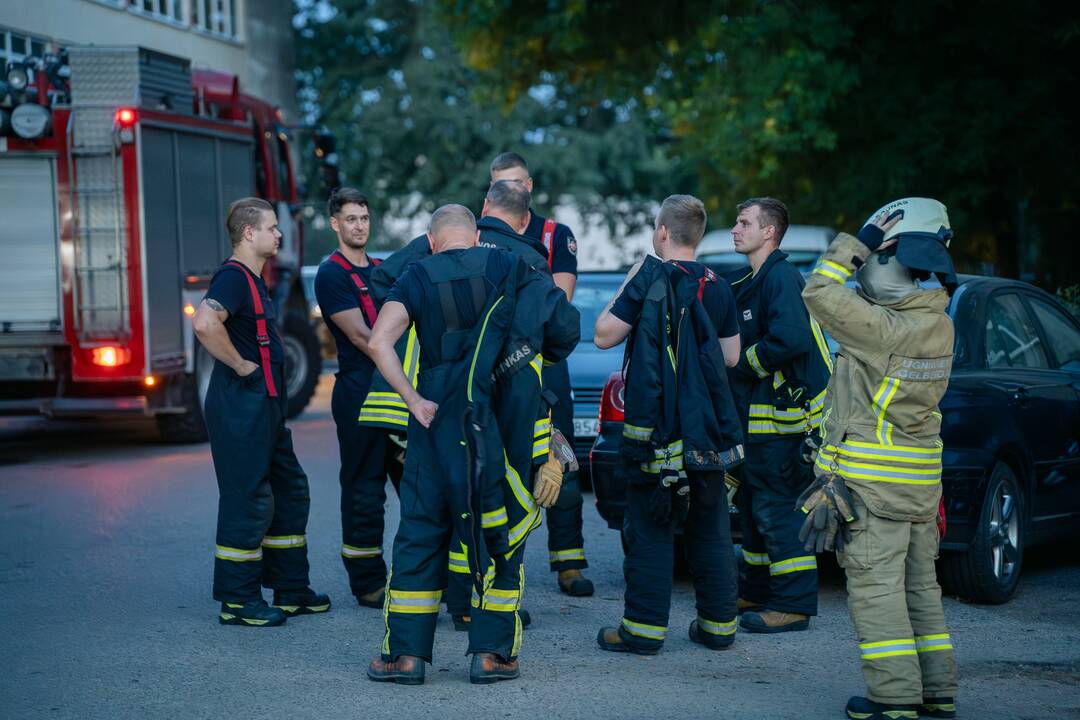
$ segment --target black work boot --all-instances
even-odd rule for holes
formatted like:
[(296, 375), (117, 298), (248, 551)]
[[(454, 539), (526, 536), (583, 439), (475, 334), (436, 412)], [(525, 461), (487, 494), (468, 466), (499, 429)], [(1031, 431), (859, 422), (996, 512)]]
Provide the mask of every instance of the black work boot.
[(740, 626), (745, 631), (756, 633), (775, 633), (806, 630), (809, 626), (809, 616), (804, 614), (767, 610), (757, 612), (748, 610), (741, 615)]
[(878, 703), (867, 698), (855, 696), (849, 699), (846, 709), (847, 717), (853, 720), (917, 720), (918, 716), (915, 705), (893, 704)]
[(414, 656), (402, 655), (391, 661), (386, 661), (380, 656), (371, 662), (367, 671), (367, 675), (370, 680), (378, 682), (393, 682), (403, 685), (420, 685), (424, 683), (425, 669), (425, 663), (423, 659)]
[(511, 680), (519, 677), (519, 664), (517, 660), (506, 660), (493, 653), (473, 653), (470, 670), (470, 683), (475, 684), (490, 684), (502, 680)]
[(305, 588), (301, 590), (274, 591), (274, 607), (278, 608), (290, 616), (321, 613), (328, 611), (332, 605), (328, 595), (315, 593), (311, 588)]
[(279, 626), (286, 622), (287, 617), (285, 612), (278, 608), (270, 607), (262, 598), (244, 603), (234, 603), (222, 602), (219, 617), (219, 622), (224, 625), (238, 625), (252, 627), (264, 627)]
[(594, 595), (594, 587), (592, 582), (583, 576), (582, 572), (579, 569), (563, 570), (558, 573), (558, 585), (561, 591), (568, 595), (576, 597), (585, 597)]
[(921, 704), (917, 706), (917, 711), (920, 716), (936, 718), (956, 718), (956, 712), (954, 698), (950, 697), (942, 697), (940, 698), (924, 698)]
[(660, 648), (646, 649), (632, 646), (624, 642), (618, 628), (614, 626), (601, 627), (597, 637), (597, 644), (601, 649), (612, 652), (618, 652), (631, 653), (641, 655), (658, 655)]
[(713, 650), (727, 650), (733, 643), (735, 638), (734, 629), (734, 625), (732, 625), (732, 633), (729, 635), (716, 635), (706, 632), (701, 628), (699, 620), (695, 619), (690, 625), (689, 630), (689, 638), (694, 642)]
[(385, 587), (380, 587), (372, 591), (364, 594), (353, 594), (360, 606), (378, 609), (382, 609), (384, 604), (385, 591)]

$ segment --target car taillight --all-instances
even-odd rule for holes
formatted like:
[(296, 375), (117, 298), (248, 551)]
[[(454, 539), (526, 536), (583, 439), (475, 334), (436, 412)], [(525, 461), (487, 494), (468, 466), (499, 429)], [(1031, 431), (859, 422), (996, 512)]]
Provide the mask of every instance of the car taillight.
[(600, 403), (599, 418), (601, 424), (605, 422), (624, 422), (624, 405), (625, 385), (621, 371), (616, 371), (610, 375), (604, 387)]

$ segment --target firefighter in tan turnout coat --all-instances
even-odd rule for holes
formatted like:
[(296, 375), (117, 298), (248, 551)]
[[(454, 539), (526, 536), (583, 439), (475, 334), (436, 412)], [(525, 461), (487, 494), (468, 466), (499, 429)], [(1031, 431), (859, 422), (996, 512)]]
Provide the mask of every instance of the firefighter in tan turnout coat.
[[(940, 541), (935, 521), (941, 496), (942, 447), (938, 403), (948, 387), (955, 331), (945, 309), (957, 279), (947, 249), (951, 233), (945, 207), (931, 198), (908, 198), (885, 205), (855, 237), (841, 233), (828, 248), (807, 283), (802, 295), (811, 314), (841, 346), (827, 394), (824, 438), (815, 462), (816, 481), (799, 500), (799, 509), (808, 515), (802, 536), (809, 546), (829, 549), (835, 540), (838, 562), (846, 571), (850, 611), (857, 630), (868, 697), (850, 698), (846, 715), (855, 719), (938, 717), (955, 717), (956, 667), (951, 639), (946, 628), (934, 564)], [(922, 289), (914, 282), (934, 272), (944, 288)], [(861, 289), (857, 292), (844, 285), (854, 273)]]

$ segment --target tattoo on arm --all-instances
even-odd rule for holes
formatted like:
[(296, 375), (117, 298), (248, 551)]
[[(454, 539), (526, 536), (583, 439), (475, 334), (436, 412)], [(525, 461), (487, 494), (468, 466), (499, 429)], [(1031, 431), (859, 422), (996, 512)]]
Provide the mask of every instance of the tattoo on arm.
[(209, 308), (217, 312), (225, 312), (226, 310), (219, 302), (211, 298), (205, 298), (204, 301)]

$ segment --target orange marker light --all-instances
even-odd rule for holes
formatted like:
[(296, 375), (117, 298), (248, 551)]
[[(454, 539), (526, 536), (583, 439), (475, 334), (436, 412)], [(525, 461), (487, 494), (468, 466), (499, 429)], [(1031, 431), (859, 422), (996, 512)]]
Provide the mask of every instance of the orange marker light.
[(135, 110), (131, 108), (121, 108), (116, 111), (115, 119), (118, 124), (124, 127), (129, 127), (135, 123), (136, 115)]
[(186, 316), (191, 317), (195, 314), (196, 311), (194, 306), (189, 303), (183, 307), (183, 312)]
[(155, 377), (151, 375), (144, 378), (144, 383), (146, 387), (154, 387), (157, 381)]
[(131, 356), (130, 349), (111, 346), (92, 348), (92, 362), (96, 365), (104, 367), (115, 367), (126, 364), (130, 361)]

